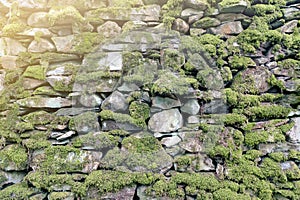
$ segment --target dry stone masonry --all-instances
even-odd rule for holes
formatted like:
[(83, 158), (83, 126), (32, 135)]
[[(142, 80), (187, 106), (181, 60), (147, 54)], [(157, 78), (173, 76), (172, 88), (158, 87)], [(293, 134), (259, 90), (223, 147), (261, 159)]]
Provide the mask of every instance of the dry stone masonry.
[(70, 0), (0, 0), (0, 199), (69, 199), (112, 199), (119, 200), (142, 199), (185, 199), (248, 200), (252, 199), (271, 200), (300, 199), (300, 73), (300, 0)]

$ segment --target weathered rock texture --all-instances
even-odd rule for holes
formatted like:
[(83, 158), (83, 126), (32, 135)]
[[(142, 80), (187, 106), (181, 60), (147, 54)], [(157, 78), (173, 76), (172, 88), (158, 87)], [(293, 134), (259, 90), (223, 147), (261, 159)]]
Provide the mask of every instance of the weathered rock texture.
[(300, 172), (299, 93), (300, 40), (299, 27), (300, 6), (298, 0), (249, 0), (221, 0), (217, 1), (191, 0), (25, 0), (4, 1), (0, 2), (0, 165), (0, 199), (107, 199), (126, 200), (135, 199), (248, 199), (300, 199)]

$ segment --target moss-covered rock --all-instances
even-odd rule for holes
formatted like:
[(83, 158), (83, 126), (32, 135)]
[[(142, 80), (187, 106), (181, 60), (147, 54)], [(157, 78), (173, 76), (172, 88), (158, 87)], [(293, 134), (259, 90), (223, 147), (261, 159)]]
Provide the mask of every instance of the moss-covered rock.
[(26, 169), (27, 167), (28, 159), (28, 155), (25, 148), (17, 144), (13, 144), (15, 145), (9, 145), (0, 151), (0, 168), (3, 170), (10, 171), (14, 170), (15, 171), (21, 171)]

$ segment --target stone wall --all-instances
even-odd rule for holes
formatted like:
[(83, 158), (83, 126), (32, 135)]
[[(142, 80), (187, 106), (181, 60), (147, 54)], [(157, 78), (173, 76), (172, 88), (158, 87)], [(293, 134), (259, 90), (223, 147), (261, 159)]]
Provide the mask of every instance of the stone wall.
[(299, 31), (300, 5), (298, 0), (232, 0), (214, 1), (192, 0), (36, 0), (0, 0), (0, 24), (1, 28), (0, 51), (0, 199), (189, 199), (300, 199), (300, 165), (299, 94), (300, 36)]

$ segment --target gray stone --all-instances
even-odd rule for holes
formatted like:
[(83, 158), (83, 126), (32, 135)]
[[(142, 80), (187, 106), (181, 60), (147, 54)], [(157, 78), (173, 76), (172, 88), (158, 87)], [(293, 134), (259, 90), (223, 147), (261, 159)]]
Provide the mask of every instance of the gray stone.
[(101, 108), (104, 109), (108, 109), (114, 111), (123, 111), (127, 109), (128, 108), (128, 104), (124, 95), (121, 93), (117, 91), (115, 91), (107, 98), (103, 101)]
[(249, 3), (248, 2), (244, 0), (240, 0), (239, 2), (235, 3), (226, 3), (229, 1), (223, 1), (219, 3), (218, 2), (218, 7), (220, 11), (220, 13), (240, 13), (244, 11), (249, 5)]
[(179, 18), (175, 19), (175, 20), (172, 25), (172, 30), (175, 30), (181, 33), (186, 34), (189, 30), (189, 24), (187, 23), (183, 20)]
[(208, 2), (204, 0), (185, 0), (184, 3), (185, 6), (191, 8), (192, 8), (203, 11), (207, 9), (209, 5), (208, 6)]
[(190, 28), (190, 32), (191, 36), (199, 36), (207, 32), (206, 31), (205, 29), (195, 28)]
[(197, 131), (195, 132), (190, 132), (182, 133), (182, 140), (183, 140), (179, 145), (180, 147), (189, 152), (195, 153), (200, 152), (203, 150), (203, 145), (200, 139), (201, 132), (197, 132)]
[(300, 81), (299, 79), (294, 79), (296, 80), (291, 79), (289, 80), (284, 82), (285, 87), (287, 91), (292, 92), (294, 92), (299, 91)]
[(46, 8), (47, 4), (47, 0), (17, 0), (19, 8), (23, 9), (34, 10), (42, 10)]
[(196, 9), (190, 8), (186, 8), (188, 9), (184, 9), (181, 13), (181, 17), (184, 18), (188, 18), (192, 16), (198, 16), (199, 18), (199, 19), (204, 16), (204, 12), (202, 11), (200, 11)]
[(102, 198), (99, 199), (105, 199), (122, 200), (130, 200), (134, 199), (135, 192), (136, 188), (136, 186), (132, 186), (134, 187), (126, 187), (122, 189), (115, 193), (108, 193), (100, 197)]
[(17, 67), (17, 61), (18, 57), (16, 56), (1, 56), (0, 59), (0, 63), (2, 67), (2, 68), (10, 70), (18, 68)]
[(97, 32), (102, 34), (105, 36), (103, 37), (109, 38), (113, 38), (117, 36), (122, 32), (122, 29), (116, 22), (108, 21), (98, 27), (97, 30)]
[(211, 171), (215, 170), (215, 167), (211, 158), (207, 157), (206, 155), (198, 154), (196, 159), (192, 162), (192, 166), (196, 172), (199, 171)]
[(20, 53), (22, 52), (26, 52), (27, 50), (19, 41), (9, 38), (1, 38), (0, 41), (0, 56), (8, 55), (9, 56), (16, 56)]
[(223, 80), (223, 79), (219, 70), (216, 70), (209, 67), (206, 67), (206, 69), (202, 70), (199, 71), (197, 75), (198, 80), (201, 80), (200, 85), (202, 87), (206, 88), (210, 90), (218, 90), (222, 89), (224, 85)]
[(74, 74), (81, 66), (79, 62), (71, 61), (69, 62), (59, 62), (54, 64), (50, 64), (46, 72), (46, 76), (65, 76)]
[(62, 91), (60, 92), (70, 91), (72, 90), (73, 78), (72, 76), (49, 76), (47, 77), (46, 78), (47, 82), (53, 87), (55, 91)]
[(31, 27), (40, 28), (45, 28), (50, 27), (49, 19), (48, 17), (48, 13), (46, 12), (36, 12), (34, 13), (33, 13), (29, 16), (27, 20), (27, 24)]
[(56, 138), (56, 139), (60, 141), (60, 140), (64, 140), (70, 138), (77, 133), (74, 132), (76, 131), (69, 131), (65, 133)]
[(74, 121), (74, 125), (73, 130), (77, 131), (79, 133), (87, 133), (92, 132), (90, 131), (96, 132), (100, 130), (100, 126), (98, 122), (98, 114), (94, 112), (89, 111), (80, 114), (76, 116), (75, 115), (73, 119)]
[[(108, 9), (109, 10), (95, 11), (89, 11), (85, 13), (85, 17), (88, 18), (100, 18), (105, 20), (118, 21), (118, 20), (125, 21), (146, 21), (144, 22), (153, 21), (159, 21), (160, 17), (160, 11), (161, 9), (159, 5), (148, 5), (150, 6), (146, 6), (139, 8), (132, 8), (126, 9), (120, 8), (120, 10), (117, 10), (117, 9), (113, 12)], [(118, 15), (113, 14), (116, 12)]]
[(70, 53), (74, 52), (74, 46), (73, 48), (74, 42), (74, 35), (69, 35), (67, 36), (57, 37), (53, 37), (51, 38), (55, 45), (58, 52), (66, 53)]
[(45, 84), (46, 82), (47, 81), (41, 80), (39, 80), (31, 78), (23, 78), (23, 87), (28, 90), (35, 89)]
[(293, 118), (292, 120), (295, 124), (292, 129), (287, 132), (286, 134), (289, 138), (289, 141), (295, 143), (300, 143), (300, 119), (298, 116), (297, 118)]
[(182, 105), (179, 99), (174, 99), (166, 97), (164, 97), (156, 96), (152, 98), (152, 107), (154, 107), (164, 109), (169, 109), (177, 107), (180, 107)]
[(73, 107), (71, 108), (62, 108), (57, 111), (56, 110), (56, 115), (59, 116), (73, 116), (81, 114), (88, 111), (92, 111), (94, 109), (88, 108), (84, 108), (80, 107), (80, 108)]
[(196, 124), (200, 123), (199, 117), (197, 116), (189, 116), (187, 120), (188, 123), (191, 124)]
[(168, 148), (173, 146), (179, 143), (180, 141), (181, 143), (181, 138), (177, 136), (172, 136), (174, 137), (166, 137), (161, 140), (161, 144), (167, 147)]
[(6, 71), (4, 70), (0, 70), (0, 94), (2, 90), (3, 91), (5, 89), (4, 85), (5, 81)]
[(136, 85), (137, 84), (132, 83), (124, 82), (119, 88), (118, 86), (118, 90), (122, 92), (128, 92), (137, 91), (141, 89)]
[(79, 97), (79, 100), (80, 104), (86, 107), (97, 107), (101, 105), (102, 101), (102, 100), (98, 95), (94, 94), (84, 94)]
[(193, 99), (188, 101), (181, 107), (181, 111), (189, 114), (194, 115), (198, 114), (198, 113), (200, 109), (200, 105), (199, 105), (197, 100), (195, 99)]
[(242, 32), (243, 30), (243, 29), (242, 25), (240, 21), (235, 21), (237, 22), (228, 22), (219, 26), (215, 28), (210, 28), (209, 31), (214, 34), (217, 35), (236, 35)]
[(294, 20), (287, 22), (280, 28), (281, 32), (286, 33), (293, 33), (295, 27), (297, 27), (298, 21), (299, 20)]
[(276, 147), (276, 144), (259, 144), (258, 150), (259, 148), (259, 150), (262, 154), (262, 156), (266, 155), (267, 154), (272, 153)]
[(33, 28), (26, 30), (23, 32), (16, 34), (22, 36), (27, 36), (34, 37), (38, 34), (42, 33), (42, 36), (45, 37), (53, 37), (54, 35), (53, 33), (48, 30), (50, 29), (44, 28)]
[(55, 46), (48, 40), (46, 39), (40, 38), (39, 41), (35, 40), (32, 41), (29, 46), (28, 49), (29, 52), (37, 53), (52, 52), (56, 50)]
[(284, 18), (287, 20), (299, 19), (299, 16), (300, 10), (295, 7), (290, 7), (283, 9)]
[(166, 0), (143, 0), (144, 4), (147, 5), (157, 4), (158, 5), (163, 5), (168, 1)]
[(193, 28), (201, 28), (205, 29), (211, 27), (219, 26), (221, 23), (218, 19), (210, 17), (207, 17), (200, 19), (194, 23), (192, 25)]
[(205, 114), (221, 114), (228, 113), (228, 109), (229, 109), (228, 105), (225, 104), (224, 100), (220, 99), (216, 99), (214, 100), (213, 100), (209, 102), (204, 104), (203, 109), (202, 107), (203, 111), (201, 111)]
[(150, 130), (154, 132), (170, 132), (175, 131), (183, 127), (183, 118), (178, 109), (170, 109), (172, 110), (167, 110), (154, 114), (150, 119), (148, 125)]
[[(20, 183), (22, 181), (26, 174), (23, 172), (8, 172), (0, 171), (0, 176), (1, 178), (0, 183), (0, 187), (1, 189), (3, 185), (8, 184), (13, 184)], [(5, 180), (2, 179), (5, 178)]]
[(229, 13), (223, 13), (216, 16), (216, 19), (217, 17), (220, 21), (225, 22), (232, 22), (245, 19), (248, 19), (249, 17), (243, 14)]
[(60, 108), (65, 107), (72, 106), (72, 102), (71, 100), (60, 97), (53, 98), (47, 97), (42, 97), (37, 96), (33, 97), (29, 97), (24, 99), (21, 99), (17, 101), (18, 105), (23, 106), (21, 107), (38, 108)]

